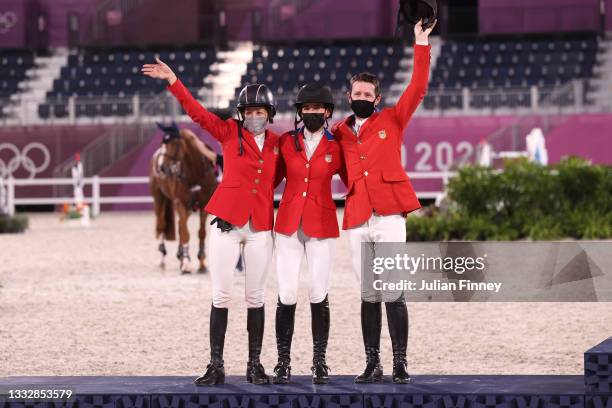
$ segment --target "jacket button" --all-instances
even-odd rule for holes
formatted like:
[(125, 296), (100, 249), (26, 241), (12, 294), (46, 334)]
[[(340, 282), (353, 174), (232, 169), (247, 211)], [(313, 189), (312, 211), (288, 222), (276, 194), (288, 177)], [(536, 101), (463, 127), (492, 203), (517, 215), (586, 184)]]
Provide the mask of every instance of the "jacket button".
[(304, 197), (306, 197), (307, 193), (305, 192), (303, 192), (302, 195)]
[(356, 142), (361, 145), (363, 143), (361, 142), (363, 141), (359, 140)]
[(307, 168), (311, 167), (310, 166), (310, 163), (306, 163), (305, 166)]
[(263, 159), (259, 159), (259, 163), (262, 164), (264, 163), (264, 160)]
[(255, 179), (254, 181), (257, 185), (260, 181), (259, 179)]
[(360, 157), (361, 160), (365, 160), (366, 158), (366, 156), (362, 155)]
[(369, 172), (368, 174), (368, 171), (365, 171), (364, 174), (364, 176), (368, 176)]
[(254, 194), (257, 193), (257, 189), (252, 189), (252, 193)]
[(257, 173), (261, 174), (262, 173), (262, 169), (257, 169)]
[(304, 182), (308, 182), (308, 178), (304, 178)]

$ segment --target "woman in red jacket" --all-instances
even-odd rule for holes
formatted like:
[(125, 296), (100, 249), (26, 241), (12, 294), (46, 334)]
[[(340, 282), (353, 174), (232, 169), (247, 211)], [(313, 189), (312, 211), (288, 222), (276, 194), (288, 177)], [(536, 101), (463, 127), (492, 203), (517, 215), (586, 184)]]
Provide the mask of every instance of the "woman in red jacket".
[(243, 246), (245, 277), (246, 282), (245, 295), (248, 310), (247, 323), (249, 356), (247, 364), (247, 381), (256, 384), (266, 384), (270, 382), (259, 359), (261, 351), (264, 327), (264, 291), (266, 275), (272, 254), (273, 240), (271, 231), (273, 224), (273, 190), (279, 152), (279, 136), (266, 129), (267, 123), (271, 123), (275, 113), (273, 96), (266, 86), (258, 84), (245, 86), (238, 97), (237, 111), (239, 120), (229, 119), (225, 121), (207, 110), (199, 104), (167, 65), (158, 59), (156, 64), (143, 65), (143, 73), (154, 78), (166, 79), (170, 84), (168, 88), (181, 104), (191, 118), (221, 143), (224, 157), (224, 172), (223, 179), (206, 207), (206, 211), (216, 216), (213, 221), (218, 227), (211, 230), (209, 241), (209, 266), (211, 273), (213, 297), (210, 319), (210, 337), (211, 359), (204, 374), (195, 381), (196, 385), (223, 384), (225, 378), (223, 351), (229, 306), (233, 284), (234, 269)]
[[(278, 355), (278, 363), (274, 370), (273, 383), (286, 384), (291, 380), (290, 353), (298, 288), (298, 278), (301, 260), (306, 255), (310, 277), (309, 292), (312, 319), (313, 357), (312, 375), (314, 384), (327, 383), (329, 369), (326, 364), (325, 356), (328, 340), (330, 317), (328, 298), (329, 277), (332, 268), (336, 239), (339, 235), (336, 209), (331, 193), (331, 180), (335, 173), (343, 174), (343, 162), (339, 145), (324, 125), (333, 113), (334, 106), (331, 91), (328, 87), (316, 83), (303, 86), (298, 93), (296, 104), (296, 131), (282, 134), (280, 143), (281, 161), (277, 182), (286, 176), (286, 184), (278, 211), (275, 226), (275, 245), (279, 293), (276, 317), (276, 332)], [(303, 121), (304, 127), (297, 129), (298, 121)]]

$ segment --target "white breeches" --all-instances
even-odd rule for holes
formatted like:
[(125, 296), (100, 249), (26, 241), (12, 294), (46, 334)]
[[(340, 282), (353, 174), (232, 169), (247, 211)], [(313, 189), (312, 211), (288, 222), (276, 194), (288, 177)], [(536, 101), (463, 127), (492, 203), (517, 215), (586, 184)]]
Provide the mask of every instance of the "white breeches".
[(298, 231), (290, 236), (279, 233), (275, 233), (275, 246), (277, 265), (278, 291), (281, 303), (288, 305), (297, 304), (300, 265), (304, 255), (306, 255), (309, 275), (309, 298), (311, 303), (321, 303), (328, 294), (330, 276), (333, 266), (333, 262), (336, 243), (336, 238), (330, 238), (320, 239), (306, 236), (300, 227)]
[(406, 220), (401, 214), (385, 215), (381, 215), (373, 214), (368, 221), (361, 225), (347, 230), (348, 233), (353, 271), (358, 281), (361, 282), (361, 246), (362, 242), (406, 242)]
[(271, 231), (256, 231), (249, 222), (241, 227), (234, 227), (230, 232), (223, 232), (215, 225), (210, 229), (209, 254), (209, 266), (211, 273), (213, 300), (213, 306), (220, 308), (225, 308), (229, 307), (234, 278), (234, 272), (243, 245), (243, 263), (245, 274), (245, 300), (248, 308), (257, 308), (264, 305), (264, 292), (268, 268), (272, 256), (273, 240)]

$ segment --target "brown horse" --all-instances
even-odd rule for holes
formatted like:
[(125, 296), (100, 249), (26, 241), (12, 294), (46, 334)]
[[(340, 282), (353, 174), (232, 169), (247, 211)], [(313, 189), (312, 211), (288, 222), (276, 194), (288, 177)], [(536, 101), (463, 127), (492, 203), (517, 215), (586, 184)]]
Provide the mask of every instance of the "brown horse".
[(174, 124), (171, 128), (162, 129), (166, 131), (162, 145), (155, 153), (150, 163), (150, 188), (154, 201), (154, 208), (156, 216), (156, 236), (160, 241), (158, 249), (162, 255), (160, 266), (164, 268), (166, 251), (164, 240), (172, 241), (176, 239), (175, 226), (175, 211), (178, 215), (179, 231), (179, 244), (177, 254), (180, 264), (180, 269), (183, 274), (191, 273), (191, 265), (189, 253), (189, 233), (187, 223), (191, 211), (200, 211), (199, 244), (198, 258), (199, 262), (199, 273), (206, 273), (205, 254), (206, 218), (208, 214), (203, 208), (207, 204), (217, 185), (215, 171), (213, 163), (203, 155), (198, 147), (201, 143), (193, 132), (186, 129), (179, 130)]

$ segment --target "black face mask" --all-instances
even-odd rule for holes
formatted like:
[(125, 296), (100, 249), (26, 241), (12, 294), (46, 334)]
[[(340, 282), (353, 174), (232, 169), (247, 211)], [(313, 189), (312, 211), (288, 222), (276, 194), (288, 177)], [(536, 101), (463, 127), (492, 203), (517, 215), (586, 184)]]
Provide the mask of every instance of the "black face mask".
[(362, 118), (367, 118), (373, 114), (375, 107), (374, 102), (366, 100), (351, 100), (351, 108), (357, 117)]
[(307, 130), (311, 132), (316, 132), (324, 125), (325, 121), (324, 113), (303, 113), (302, 118), (304, 125)]

